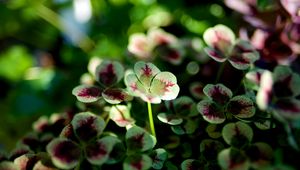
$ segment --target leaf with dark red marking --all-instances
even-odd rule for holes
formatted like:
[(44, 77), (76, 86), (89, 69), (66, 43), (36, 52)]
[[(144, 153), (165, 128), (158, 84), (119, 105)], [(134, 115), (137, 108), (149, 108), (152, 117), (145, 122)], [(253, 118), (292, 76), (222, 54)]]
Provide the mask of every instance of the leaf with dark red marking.
[(204, 139), (200, 144), (200, 151), (205, 158), (205, 159), (209, 161), (210, 160), (212, 161), (217, 159), (218, 154), (223, 148), (224, 150), (224, 146), (220, 141), (216, 140), (208, 139)]
[(294, 99), (290, 99), (282, 98), (284, 99), (280, 99), (275, 102), (273, 108), (274, 106), (274, 111), (282, 117), (286, 119), (290, 119), (292, 120), (299, 119), (300, 117), (300, 100)]
[(146, 63), (142, 61), (140, 61), (136, 63), (134, 67), (134, 71), (139, 81), (147, 88), (149, 88), (151, 84), (152, 79), (153, 79), (156, 74), (160, 73), (160, 71), (154, 64), (150, 63)]
[(229, 58), (228, 59), (229, 61), (232, 65), (234, 67), (237, 69), (242, 70), (248, 69), (255, 61), (259, 59), (259, 54), (255, 49), (248, 41), (242, 40), (237, 40), (232, 50)]
[(221, 24), (216, 25), (216, 26), (209, 28), (204, 32), (203, 37), (204, 40), (209, 46), (219, 50), (223, 53), (227, 55), (231, 48), (235, 40), (235, 36), (232, 30), (226, 26)]
[(205, 165), (200, 162), (200, 161), (193, 159), (188, 159), (184, 161), (181, 163), (181, 169), (184, 170), (198, 170), (204, 168)]
[(111, 108), (109, 113), (110, 119), (114, 121), (118, 126), (123, 127), (127, 127), (125, 126), (130, 125), (136, 122), (135, 121), (130, 115), (130, 112), (128, 107), (124, 105), (116, 105)]
[(160, 72), (153, 78), (150, 89), (151, 94), (158, 96), (163, 100), (172, 100), (176, 98), (179, 92), (179, 86), (177, 85), (177, 81), (176, 76), (169, 72)]
[(154, 53), (157, 53), (157, 55), (162, 57), (162, 59), (174, 65), (178, 65), (182, 63), (183, 59), (183, 52), (177, 45), (176, 47), (177, 43), (176, 45), (161, 45), (155, 48), (154, 51), (155, 49)]
[(51, 157), (53, 164), (59, 168), (64, 169), (69, 169), (73, 168), (79, 163), (81, 152), (79, 145), (68, 139), (64, 138), (56, 138), (49, 143), (46, 148), (47, 151)]
[(152, 49), (152, 45), (148, 40), (145, 34), (140, 33), (136, 33), (131, 35), (130, 35), (129, 39), (129, 43), (127, 49), (128, 47), (128, 51), (142, 59), (146, 59), (150, 57), (151, 52), (150, 50)]
[(147, 131), (142, 128), (137, 126), (134, 126), (127, 130), (125, 137), (126, 137), (126, 142), (128, 150), (133, 151), (139, 151), (143, 152), (148, 150), (154, 148), (154, 147), (156, 143), (156, 138), (148, 133)]
[(225, 62), (227, 59), (226, 55), (225, 57), (223, 53), (215, 49), (210, 47), (205, 47), (207, 48), (204, 48), (205, 53), (210, 57), (216, 61), (219, 62)]
[(204, 94), (210, 99), (214, 101), (219, 104), (223, 105), (223, 104), (227, 103), (232, 96), (232, 91), (228, 88), (222, 84), (217, 84), (215, 85), (211, 84), (207, 84), (203, 89)]
[(182, 123), (183, 121), (183, 119), (179, 117), (174, 114), (161, 113), (160, 112), (157, 116), (160, 121), (167, 124), (172, 125), (178, 125)]
[(94, 102), (100, 99), (101, 98), (101, 94), (102, 90), (99, 87), (90, 85), (79, 85), (72, 90), (72, 94), (81, 102), (88, 103)]
[(277, 66), (274, 70), (273, 75), (273, 79), (274, 83), (273, 88), (274, 86), (274, 92), (277, 97), (286, 97), (297, 96), (300, 94), (300, 90), (299, 86), (300, 82), (300, 78), (299, 74), (295, 73), (287, 66)]
[(218, 162), (222, 169), (239, 170), (248, 170), (250, 167), (250, 163), (246, 156), (244, 152), (238, 149), (234, 148), (229, 148), (222, 150), (218, 155)]
[(81, 112), (83, 113), (79, 113), (74, 116), (72, 121), (71, 122), (72, 125), (76, 136), (77, 136), (79, 140), (86, 142), (90, 141), (90, 140), (95, 138), (99, 136), (103, 132), (105, 125), (105, 121), (100, 116), (96, 116), (96, 115), (90, 112)]
[(235, 123), (229, 123), (224, 126), (222, 131), (222, 135), (226, 143), (233, 146), (238, 148), (243, 146), (246, 144), (247, 144), (252, 141), (253, 136), (253, 132), (252, 128), (248, 125), (242, 122), (237, 122)]
[(258, 142), (251, 145), (251, 146), (247, 148), (246, 153), (247, 157), (250, 159), (251, 165), (254, 169), (261, 169), (267, 167), (271, 163), (273, 156), (273, 149), (267, 144), (262, 142)]
[(64, 127), (59, 135), (59, 137), (67, 138), (71, 140), (76, 141), (78, 140), (76, 136), (75, 135), (74, 130), (72, 124), (69, 124)]
[(101, 165), (105, 163), (109, 158), (109, 156), (115, 144), (118, 140), (116, 137), (110, 136), (106, 136), (92, 143), (88, 144), (86, 148), (86, 152), (87, 160), (92, 164), (97, 165)]
[(124, 89), (118, 88), (108, 88), (102, 92), (102, 97), (103, 95), (104, 100), (111, 104), (118, 104), (124, 101), (127, 101), (132, 100), (132, 96), (127, 93)]
[(4, 161), (0, 162), (0, 169), (3, 170), (20, 170), (19, 167), (12, 162), (8, 161)]
[(204, 120), (205, 120), (211, 123), (218, 124), (222, 123), (226, 120), (225, 115), (222, 109), (214, 102), (210, 100), (202, 100), (197, 104), (197, 108), (201, 115), (203, 116)]
[(105, 60), (101, 62), (101, 63), (96, 69), (95, 77), (98, 82), (105, 87), (109, 87), (114, 85), (117, 83), (123, 78), (124, 74), (124, 70), (123, 66), (119, 63), (120, 62), (114, 61)]
[(152, 168), (157, 169), (162, 169), (164, 164), (164, 163), (168, 157), (168, 154), (165, 149), (159, 148), (155, 150), (153, 150), (150, 154), (151, 159), (152, 157)]
[(140, 155), (133, 155), (126, 158), (123, 163), (123, 170), (147, 170), (151, 168), (152, 164), (152, 159), (147, 155), (144, 154)]
[(244, 95), (239, 95), (241, 96), (236, 96), (231, 99), (227, 106), (227, 112), (228, 112), (235, 116), (239, 118), (248, 118), (252, 117), (255, 113), (255, 109), (254, 104), (251, 99)]
[(124, 78), (125, 84), (126, 85), (129, 92), (131, 94), (135, 96), (139, 96), (143, 94), (147, 94), (147, 90), (144, 86), (138, 79), (136, 75), (132, 73), (133, 74), (130, 74), (126, 75), (125, 80)]
[(203, 92), (203, 88), (204, 88), (203, 84), (199, 82), (192, 82), (194, 83), (190, 84), (189, 91), (190, 89), (190, 93), (194, 98), (198, 99), (201, 99), (205, 96)]

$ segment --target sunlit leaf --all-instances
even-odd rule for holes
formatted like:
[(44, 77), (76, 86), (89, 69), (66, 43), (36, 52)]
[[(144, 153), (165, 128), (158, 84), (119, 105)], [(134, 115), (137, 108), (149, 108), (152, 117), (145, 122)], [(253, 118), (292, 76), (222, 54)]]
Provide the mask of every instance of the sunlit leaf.
[(92, 139), (97, 137), (102, 133), (105, 126), (105, 121), (100, 116), (96, 116), (96, 115), (90, 112), (81, 112), (83, 113), (79, 113), (74, 116), (72, 121), (71, 122), (72, 125), (76, 136), (82, 141), (84, 141), (86, 142)]
[(127, 130), (126, 135), (126, 140), (127, 148), (131, 151), (142, 151), (140, 152), (146, 151), (153, 148), (155, 146), (156, 142), (156, 138), (151, 135), (147, 131), (142, 128), (137, 126), (134, 126)]
[(100, 99), (101, 98), (101, 94), (102, 90), (98, 87), (97, 86), (85, 85), (79, 85), (72, 90), (72, 94), (80, 101), (85, 103), (89, 103), (94, 102)]
[(235, 36), (232, 30), (226, 26), (220, 24), (213, 27), (209, 28), (204, 32), (203, 37), (203, 38), (207, 45), (219, 50), (223, 53), (227, 54), (235, 40)]
[(248, 125), (242, 122), (237, 122), (235, 123), (229, 123), (224, 126), (222, 131), (222, 135), (226, 143), (233, 146), (237, 147), (241, 147), (246, 144), (247, 144), (252, 141), (253, 136), (253, 132), (252, 128)]
[(141, 96), (139, 95), (143, 94), (147, 93), (147, 90), (143, 85), (138, 79), (136, 75), (134, 74), (130, 74), (126, 75), (126, 76), (124, 80), (128, 90), (130, 93), (131, 94), (135, 96)]
[(165, 149), (159, 148), (155, 150), (153, 150), (150, 154), (151, 159), (152, 157), (152, 168), (157, 169), (162, 169), (164, 164), (164, 163), (168, 157), (168, 155)]
[(201, 115), (203, 116), (204, 120), (205, 120), (211, 123), (218, 124), (222, 123), (226, 120), (225, 115), (223, 111), (215, 102), (208, 100), (202, 100), (197, 104), (197, 108)]
[(227, 106), (227, 112), (228, 112), (237, 117), (242, 118), (247, 118), (252, 117), (255, 113), (255, 108), (253, 103), (251, 99), (244, 95), (239, 95), (241, 96), (236, 96), (231, 99)]
[(222, 84), (217, 84), (215, 85), (211, 84), (207, 84), (204, 88), (203, 90), (204, 94), (210, 98), (212, 100), (219, 104), (223, 104), (227, 103), (232, 96), (232, 91), (228, 88)]
[(146, 63), (142, 61), (140, 61), (136, 63), (134, 67), (134, 71), (137, 77), (143, 85), (147, 88), (149, 88), (151, 84), (151, 82), (155, 75), (159, 73), (160, 71), (154, 64), (150, 63)]
[(268, 108), (270, 101), (271, 103), (272, 96), (273, 84), (272, 73), (270, 71), (266, 71), (262, 74), (261, 78), (260, 87), (257, 93), (256, 100), (256, 102), (258, 106), (261, 110), (265, 110)]
[(114, 121), (118, 126), (122, 127), (126, 127), (126, 126), (134, 123), (135, 122), (134, 119), (131, 118), (130, 113), (130, 112), (127, 106), (123, 105), (116, 105), (111, 108), (109, 113), (110, 119)]
[(124, 70), (123, 66), (119, 63), (120, 62), (114, 61), (105, 60), (101, 62), (101, 63), (96, 69), (95, 77), (98, 82), (105, 87), (109, 87), (114, 85), (120, 81), (123, 77), (124, 75)]
[(248, 160), (246, 156), (242, 151), (235, 148), (229, 148), (221, 151), (218, 155), (218, 162), (222, 169), (239, 170), (248, 170), (250, 166), (250, 162)]
[(159, 28), (152, 28), (151, 30), (150, 28), (147, 34), (149, 38), (149, 41), (155, 45), (163, 45), (176, 43), (178, 41), (176, 37), (175, 36), (171, 34), (166, 32), (163, 30)]
[(120, 88), (109, 88), (105, 89), (102, 93), (102, 97), (103, 95), (104, 100), (111, 104), (118, 104), (124, 101), (128, 101), (132, 99), (132, 96), (130, 95), (124, 90)]
[(15, 159), (14, 160), (14, 164), (18, 166), (18, 169), (23, 170), (25, 170), (31, 168), (31, 167), (37, 160), (36, 156), (34, 155), (36, 154), (25, 154)]
[(163, 100), (172, 100), (176, 98), (179, 92), (179, 87), (177, 84), (177, 80), (175, 76), (172, 73), (168, 72), (160, 72), (154, 77), (151, 84), (150, 91), (151, 93), (158, 96)]
[(147, 170), (151, 168), (152, 164), (152, 159), (148, 156), (144, 154), (140, 155), (134, 155), (127, 157), (123, 163), (123, 170)]
[(149, 50), (152, 50), (152, 45), (147, 38), (145, 34), (139, 33), (134, 33), (136, 34), (132, 34), (129, 38), (128, 51), (132, 53), (137, 56), (137, 57), (142, 59), (146, 59), (150, 57), (151, 51)]
[(81, 152), (79, 145), (78, 145), (70, 140), (65, 138), (56, 138), (49, 143), (46, 148), (48, 153), (50, 154), (53, 164), (59, 168), (64, 169), (69, 169), (73, 168), (79, 163)]

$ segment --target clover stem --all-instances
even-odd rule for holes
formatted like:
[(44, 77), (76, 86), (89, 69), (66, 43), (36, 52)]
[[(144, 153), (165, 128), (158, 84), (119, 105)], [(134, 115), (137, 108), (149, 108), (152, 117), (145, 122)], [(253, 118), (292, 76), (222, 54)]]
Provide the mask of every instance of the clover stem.
[(218, 70), (218, 71), (215, 83), (218, 83), (220, 79), (221, 76), (226, 64), (226, 60), (225, 62), (223, 62)]
[(151, 104), (150, 102), (147, 102), (148, 109), (148, 113), (150, 126), (151, 132), (154, 137), (156, 137), (155, 129), (153, 119), (152, 109)]

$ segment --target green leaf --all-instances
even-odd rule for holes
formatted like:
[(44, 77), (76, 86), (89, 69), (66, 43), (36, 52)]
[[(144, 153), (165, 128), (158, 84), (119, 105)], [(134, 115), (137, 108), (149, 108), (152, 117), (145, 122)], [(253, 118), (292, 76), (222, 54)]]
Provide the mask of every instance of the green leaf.
[(150, 154), (151, 159), (152, 157), (152, 168), (157, 169), (162, 169), (164, 164), (164, 163), (168, 157), (168, 154), (165, 149), (159, 148), (155, 150), (153, 150)]
[(270, 165), (273, 158), (273, 149), (266, 143), (260, 142), (258, 142), (253, 144), (246, 150), (246, 154), (250, 160), (251, 164), (251, 168), (252, 167), (255, 169), (261, 169), (266, 167)]
[(12, 162), (8, 161), (4, 161), (0, 162), (0, 169), (3, 170), (19, 170), (19, 167)]
[(167, 124), (174, 125), (178, 125), (182, 123), (183, 121), (183, 119), (173, 114), (161, 113), (160, 112), (157, 116), (160, 121)]
[(148, 156), (144, 154), (140, 155), (134, 155), (127, 157), (123, 163), (123, 170), (147, 170), (151, 168), (152, 164), (152, 159)]
[(151, 149), (154, 148), (154, 147), (156, 143), (156, 138), (142, 128), (137, 126), (134, 126), (127, 130), (125, 137), (126, 139), (127, 148), (131, 151), (138, 151), (143, 152)]
[(201, 164), (201, 162), (197, 160), (193, 159), (188, 159), (184, 161), (181, 163), (181, 169), (184, 170), (192, 170), (201, 169), (203, 168), (203, 164)]
[(227, 112), (228, 112), (235, 116), (239, 118), (248, 118), (252, 117), (255, 113), (255, 109), (254, 104), (251, 99), (244, 95), (238, 95), (240, 96), (236, 96), (231, 99), (230, 100), (227, 106)]
[(201, 141), (200, 146), (200, 151), (207, 161), (212, 161), (217, 159), (217, 156), (219, 152), (223, 149), (224, 149), (224, 146), (220, 141), (216, 140), (209, 139), (205, 139)]
[(239, 150), (235, 148), (229, 148), (222, 150), (218, 155), (218, 162), (222, 169), (239, 170), (248, 170), (250, 167), (250, 163), (247, 158), (243, 151)]
[(226, 143), (233, 146), (238, 147), (240, 147), (252, 141), (253, 136), (253, 132), (252, 128), (248, 125), (242, 122), (237, 122), (235, 123), (229, 123), (224, 126), (222, 131), (222, 135)]

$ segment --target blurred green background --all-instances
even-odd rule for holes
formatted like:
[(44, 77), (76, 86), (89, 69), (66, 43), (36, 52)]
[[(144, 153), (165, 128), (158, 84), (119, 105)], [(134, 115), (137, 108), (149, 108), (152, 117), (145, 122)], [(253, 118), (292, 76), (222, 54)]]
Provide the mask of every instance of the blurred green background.
[(110, 58), (121, 60), (128, 60), (127, 45), (129, 35), (136, 32), (145, 32), (152, 27), (161, 27), (165, 30), (179, 37), (201, 37), (205, 29), (218, 23), (225, 24), (236, 30), (238, 15), (225, 7), (222, 0), (0, 0), (0, 116), (1, 120), (0, 127), (0, 150), (10, 151), (15, 145), (18, 139), (32, 128), (32, 122), (42, 115), (48, 115), (52, 113), (65, 111), (75, 103), (75, 99), (71, 94), (72, 88), (78, 84), (81, 75), (87, 71), (87, 63), (91, 57)]

